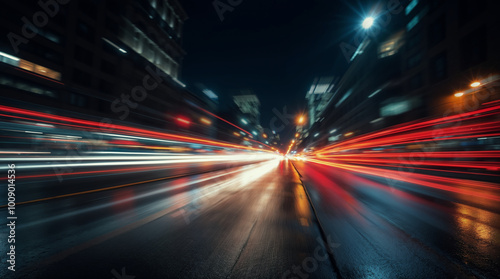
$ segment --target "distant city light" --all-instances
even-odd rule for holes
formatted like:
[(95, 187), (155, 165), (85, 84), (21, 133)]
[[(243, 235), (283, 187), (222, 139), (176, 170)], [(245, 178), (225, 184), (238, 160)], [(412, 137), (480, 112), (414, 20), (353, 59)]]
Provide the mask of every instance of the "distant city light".
[(362, 26), (364, 29), (368, 29), (372, 27), (374, 23), (374, 18), (372, 17), (369, 17), (365, 18), (362, 24)]
[(252, 131), (252, 134), (256, 136), (259, 134), (255, 131)]
[(458, 92), (460, 93), (455, 93), (454, 96), (457, 97), (461, 97), (465, 94), (462, 92)]
[(245, 119), (241, 119), (241, 122), (246, 125), (248, 124), (248, 121)]
[(314, 136), (315, 138), (319, 136), (320, 134), (321, 133), (318, 133), (314, 134)]
[(201, 122), (207, 125), (211, 125), (212, 123), (210, 120), (204, 117), (202, 117), (200, 118), (200, 122)]
[(0, 56), (1, 56), (17, 61), (21, 60), (19, 58), (2, 52), (0, 52)]
[(478, 87), (482, 84), (479, 82), (473, 82), (470, 86), (474, 88)]
[(102, 38), (103, 41), (104, 39), (104, 41), (118, 50), (123, 53), (127, 53), (128, 52), (117, 45), (106, 38)]
[(208, 89), (204, 89), (203, 92), (205, 95), (211, 99), (218, 99), (218, 95), (213, 92), (212, 90)]
[(346, 133), (344, 136), (348, 137), (354, 134), (353, 132), (348, 132), (350, 133)]
[(185, 84), (176, 78), (173, 78), (173, 80), (181, 86), (184, 87), (186, 87), (186, 84)]
[(305, 120), (305, 117), (303, 116), (299, 116), (297, 120), (297, 123), (300, 124), (304, 124)]
[(176, 119), (179, 124), (186, 125), (190, 125), (191, 122), (187, 119), (183, 117), (177, 117)]
[(370, 98), (371, 98), (383, 90), (381, 89), (379, 89), (377, 90), (367, 97)]
[(332, 130), (328, 133), (332, 134), (336, 132), (337, 130), (338, 129), (334, 129)]
[(375, 119), (369, 122), (371, 123), (371, 124), (379, 122), (383, 120), (385, 118), (379, 118)]

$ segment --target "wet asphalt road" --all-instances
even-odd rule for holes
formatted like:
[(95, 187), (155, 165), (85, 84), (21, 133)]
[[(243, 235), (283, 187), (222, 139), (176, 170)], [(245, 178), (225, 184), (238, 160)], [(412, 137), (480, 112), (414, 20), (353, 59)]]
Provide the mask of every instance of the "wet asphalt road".
[[(225, 166), (222, 170), (205, 166), (192, 166), (181, 177), (21, 205), (17, 207), (16, 246), (16, 273), (8, 271), (4, 261), (0, 273), (2, 278), (289, 278), (500, 278), (500, 206), (498, 202), (386, 179), (300, 161), (273, 160), (240, 166)], [(154, 171), (130, 173), (83, 180), (64, 180), (63, 187), (73, 185), (80, 192), (90, 180), (89, 190), (107, 184), (106, 179), (123, 182), (170, 176), (173, 172)], [(493, 196), (500, 196), (500, 188), (494, 187), (480, 190)], [(30, 182), (18, 184), (26, 194), (36, 183)], [(0, 236), (5, 240), (7, 233), (6, 228), (0, 228)], [(1, 245), (1, 254), (5, 255), (7, 246)], [(457, 188), (472, 188), (465, 183)], [(2, 216), (6, 215), (5, 208), (0, 208)], [(188, 175), (192, 171), (201, 173), (197, 175)], [(39, 183), (50, 183), (41, 178)]]
[(274, 160), (250, 165), (169, 180), (149, 183), (112, 190), (22, 205), (17, 209), (18, 223), (16, 230), (17, 250), (17, 270), (15, 274), (2, 269), (2, 278), (130, 278), (245, 278), (293, 278), (298, 275), (319, 278), (336, 278), (308, 200), (297, 173), (289, 161)]
[[(400, 182), (390, 178), (362, 175), (339, 169), (306, 162), (293, 162), (301, 175), (326, 234), (340, 244), (333, 252), (342, 278), (500, 278), (500, 204), (495, 201), (429, 188), (419, 185)], [(500, 184), (491, 188), (474, 190), (497, 197), (500, 197)], [(461, 185), (451, 185), (457, 189), (474, 189), (466, 179)]]

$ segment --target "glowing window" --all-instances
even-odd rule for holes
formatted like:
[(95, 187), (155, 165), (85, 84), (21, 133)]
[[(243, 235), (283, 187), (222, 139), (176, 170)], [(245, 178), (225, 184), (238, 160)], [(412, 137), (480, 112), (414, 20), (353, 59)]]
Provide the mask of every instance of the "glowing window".
[(51, 70), (51, 69), (38, 65), (35, 64), (35, 67), (34, 72), (41, 75), (57, 80), (60, 80), (61, 76), (59, 72)]
[(407, 31), (409, 31), (414, 28), (427, 13), (429, 9), (429, 7), (427, 6), (415, 16), (413, 17), (407, 25)]
[(0, 62), (6, 63), (16, 67), (19, 66), (19, 61), (20, 59), (14, 56), (1, 52), (0, 53)]
[(405, 14), (407, 15), (411, 13), (411, 12), (417, 5), (419, 1), (417, 0), (412, 0), (407, 6), (405, 10)]
[(380, 45), (378, 51), (378, 58), (382, 58), (394, 55), (398, 52), (402, 45), (402, 41), (404, 34), (405, 33), (401, 32), (396, 34), (391, 38)]
[(34, 63), (27, 61), (23, 59), (20, 59), (19, 63), (19, 67), (25, 70), (44, 76), (52, 79), (59, 80), (61, 79), (61, 74), (58, 72)]

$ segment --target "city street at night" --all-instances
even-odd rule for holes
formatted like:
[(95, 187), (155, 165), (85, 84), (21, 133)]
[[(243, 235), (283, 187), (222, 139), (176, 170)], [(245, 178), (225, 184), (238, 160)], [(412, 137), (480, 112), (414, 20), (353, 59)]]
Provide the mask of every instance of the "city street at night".
[(0, 12), (0, 168), (0, 278), (12, 279), (162, 279), (166, 278), (397, 279), (500, 279), (500, 36), (499, 2), (494, 0), (286, 0), (21, 0), (5, 2)]

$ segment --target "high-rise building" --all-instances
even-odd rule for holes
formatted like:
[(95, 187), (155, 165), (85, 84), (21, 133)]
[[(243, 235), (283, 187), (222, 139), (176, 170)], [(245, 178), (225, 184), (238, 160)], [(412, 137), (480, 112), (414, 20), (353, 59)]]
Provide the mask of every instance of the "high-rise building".
[(332, 95), (332, 90), (334, 86), (334, 77), (322, 77), (320, 78), (316, 78), (310, 88), (306, 96), (308, 107), (308, 112), (309, 127), (313, 126), (315, 122), (319, 119), (319, 115), (322, 113), (329, 101)]
[[(497, 33), (500, 26), (500, 19), (497, 15), (498, 1), (492, 0), (481, 1), (463, 0), (455, 1), (411, 0), (404, 10), (406, 43), (402, 61), (403, 75), (407, 80), (404, 85), (404, 91), (413, 96), (420, 96), (421, 102), (426, 104), (430, 115), (448, 115), (463, 112), (473, 107), (466, 108), (465, 103), (481, 103), (491, 101), (498, 98), (498, 86), (492, 82), (486, 84), (500, 74), (500, 38)], [(481, 88), (471, 88), (470, 84), (476, 81), (482, 82)], [(484, 94), (466, 94), (471, 90), (477, 91), (488, 89)], [(460, 92), (466, 92), (464, 98), (458, 98), (453, 95)], [(483, 100), (473, 100), (475, 96), (482, 96)]]
[(188, 17), (177, 0), (102, 0), (47, 0), (35, 1), (21, 0), (4, 2), (0, 14), (0, 97), (4, 104), (36, 108), (55, 113), (82, 113), (173, 129), (173, 122), (179, 113), (194, 114), (188, 102), (200, 104), (201, 100), (187, 91), (180, 77), (185, 52), (182, 47), (182, 25)]
[(241, 95), (232, 96), (234, 101), (242, 113), (244, 114), (245, 120), (255, 126), (260, 126), (260, 102), (257, 96), (251, 92), (246, 91)]
[(428, 116), (438, 117), (470, 111), (479, 108), (482, 104), (500, 99), (500, 38), (497, 34), (500, 27), (500, 18), (496, 14), (497, 1), (489, 0), (480, 2), (469, 0), (451, 1), (413, 0), (406, 3), (401, 13), (394, 15), (388, 25), (377, 32), (368, 32), (350, 59), (350, 65), (340, 80), (336, 83), (325, 109), (319, 115), (313, 114), (316, 121), (310, 129), (306, 144), (324, 144), (344, 139), (349, 136), (361, 134)]

